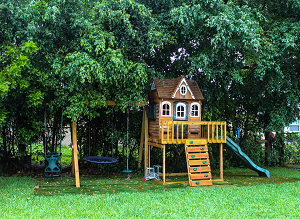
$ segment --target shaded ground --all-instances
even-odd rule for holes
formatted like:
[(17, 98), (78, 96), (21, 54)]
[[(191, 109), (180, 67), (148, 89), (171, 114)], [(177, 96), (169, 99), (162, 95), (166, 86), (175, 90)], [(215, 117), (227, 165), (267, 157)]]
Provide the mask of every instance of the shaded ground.
[[(173, 190), (188, 187), (188, 183), (179, 183), (167, 185), (161, 185), (151, 180), (144, 182), (142, 175), (134, 174), (132, 175), (130, 180), (127, 180), (127, 175), (123, 174), (103, 175), (81, 175), (80, 180), (81, 188), (75, 188), (75, 179), (68, 174), (70, 173), (63, 173), (61, 177), (51, 178), (37, 177), (37, 185), (34, 191), (35, 195), (60, 195), (74, 193), (78, 193), (90, 195), (101, 194), (113, 194), (121, 192), (141, 192), (154, 191)], [(287, 182), (296, 182), (300, 181), (299, 178), (279, 176), (271, 173), (271, 178), (260, 177), (253, 171), (246, 169), (236, 169), (236, 171), (225, 172), (224, 175), (225, 181), (221, 182), (214, 182), (214, 186), (204, 187), (197, 187), (193, 189), (208, 189), (221, 186), (229, 187), (232, 186), (236, 187), (247, 186), (251, 186), (263, 184), (283, 184)], [(187, 177), (175, 177), (166, 177), (167, 182), (178, 181), (187, 181)], [(218, 176), (217, 172), (215, 176)]]

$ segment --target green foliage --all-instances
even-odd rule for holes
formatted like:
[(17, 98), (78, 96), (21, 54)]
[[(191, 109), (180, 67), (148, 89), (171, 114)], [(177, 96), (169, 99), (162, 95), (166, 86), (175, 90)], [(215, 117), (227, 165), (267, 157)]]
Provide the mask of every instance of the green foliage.
[(256, 165), (261, 166), (264, 164), (264, 152), (262, 144), (255, 141), (254, 139), (249, 138), (247, 139), (241, 139), (239, 145), (244, 153), (253, 161)]
[(297, 132), (286, 136), (285, 141), (286, 141), (284, 151), (287, 165), (288, 164), (299, 164), (300, 162), (300, 138)]
[[(10, 1), (0, 2), (0, 55), (0, 120), (3, 131), (5, 126), (21, 127), (15, 131), (20, 137), (19, 144), (27, 144), (35, 138), (42, 129), (45, 107), (53, 117), (62, 111), (70, 120), (92, 119), (101, 114), (97, 110), (108, 111), (105, 101), (114, 100), (122, 111), (138, 102), (144, 101), (149, 92), (151, 79), (156, 76), (175, 77), (182, 75), (196, 80), (204, 95), (205, 99), (202, 106), (203, 120), (224, 120), (233, 125), (227, 130), (234, 134), (236, 127), (243, 127), (242, 134), (246, 139), (254, 133), (262, 132), (266, 130), (279, 131), (299, 115), (299, 55), (299, 11), (300, 5), (298, 0), (280, 1), (242, 1), (238, 0), (228, 1), (210, 0), (204, 1), (166, 0), (150, 1), (146, 0), (96, 1), (84, 0), (54, 1), (50, 0), (40, 1)], [(268, 156), (279, 155), (282, 147), (275, 144), (274, 149)], [(136, 132), (140, 129), (135, 126), (134, 142), (139, 142)], [(257, 146), (246, 141), (245, 149)], [(3, 151), (10, 151), (3, 141)], [(253, 157), (260, 156), (249, 150)], [(285, 162), (277, 158), (274, 162)], [(134, 143), (135, 151), (138, 143)], [(175, 155), (169, 155), (177, 160)]]

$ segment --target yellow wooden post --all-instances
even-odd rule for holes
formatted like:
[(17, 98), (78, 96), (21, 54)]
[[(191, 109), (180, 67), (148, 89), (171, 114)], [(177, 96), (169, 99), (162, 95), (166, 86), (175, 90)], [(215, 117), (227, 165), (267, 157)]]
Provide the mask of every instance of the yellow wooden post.
[(165, 176), (165, 167), (166, 161), (165, 163), (166, 158), (165, 160), (166, 152), (166, 148), (165, 150), (166, 145), (164, 143), (163, 148), (163, 185), (166, 181)]
[(165, 133), (164, 135), (165, 131), (165, 123), (166, 125), (166, 129), (167, 137), (166, 135), (167, 141), (168, 143), (169, 141), (169, 122), (165, 121), (161, 121), (161, 139), (160, 143), (162, 144), (164, 139)]
[[(183, 130), (184, 126), (182, 120), (181, 122), (181, 143), (183, 143), (183, 136), (184, 128)], [(188, 136), (187, 137), (188, 139)]]
[(177, 129), (175, 130), (177, 131), (176, 136), (176, 142), (178, 145), (179, 133), (179, 124), (177, 120), (176, 125)]
[(223, 143), (221, 143), (220, 146), (220, 178), (223, 182)]
[(208, 143), (210, 143), (210, 138), (209, 140), (210, 136), (209, 123), (208, 121), (207, 126), (207, 133)]
[(228, 141), (226, 140), (227, 134), (227, 127), (225, 122), (224, 129), (224, 137), (225, 135), (224, 139), (225, 137), (224, 142)]
[(150, 160), (151, 156), (150, 153), (151, 155), (151, 145), (148, 145), (148, 165), (146, 166), (150, 167), (151, 165), (151, 158)]
[(219, 139), (219, 128), (218, 130), (219, 126), (219, 124), (217, 121), (216, 126), (216, 139), (217, 143)]
[(72, 155), (73, 159), (72, 166), (72, 172), (75, 176), (75, 179), (76, 187), (80, 187), (79, 172), (78, 158), (77, 151), (77, 134), (76, 125), (76, 121), (73, 121), (72, 128)]
[(174, 121), (172, 121), (172, 133), (171, 140), (172, 138), (172, 143), (174, 143)]
[(144, 108), (143, 116), (142, 125), (142, 129), (140, 141), (139, 157), (138, 164), (138, 170), (141, 166), (143, 152), (143, 148), (145, 137), (145, 118), (147, 117), (146, 113), (146, 109)]

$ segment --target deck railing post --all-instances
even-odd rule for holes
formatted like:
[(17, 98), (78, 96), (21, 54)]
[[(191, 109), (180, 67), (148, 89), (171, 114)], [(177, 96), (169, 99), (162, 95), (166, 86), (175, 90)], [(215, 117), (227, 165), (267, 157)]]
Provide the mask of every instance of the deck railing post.
[(210, 134), (209, 125), (209, 121), (207, 124), (207, 133), (208, 139), (208, 143), (210, 143)]

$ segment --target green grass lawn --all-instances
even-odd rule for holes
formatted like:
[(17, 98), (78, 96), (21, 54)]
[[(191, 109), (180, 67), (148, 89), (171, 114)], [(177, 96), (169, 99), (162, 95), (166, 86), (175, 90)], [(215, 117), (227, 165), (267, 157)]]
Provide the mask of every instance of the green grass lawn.
[(143, 182), (142, 176), (134, 175), (129, 181), (124, 174), (107, 176), (81, 176), (81, 188), (75, 188), (74, 178), (67, 175), (56, 178), (35, 178), (13, 176), (13, 177), (0, 177), (0, 212), (1, 218), (119, 218), (299, 218), (300, 214), (300, 171), (283, 168), (269, 168), (271, 175), (270, 179), (258, 177), (256, 173), (246, 169), (232, 169), (226, 170), (224, 176), (226, 180), (213, 186), (192, 188), (185, 184), (160, 185), (151, 181)]

